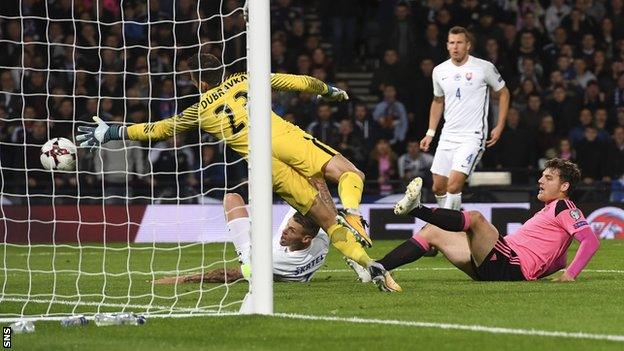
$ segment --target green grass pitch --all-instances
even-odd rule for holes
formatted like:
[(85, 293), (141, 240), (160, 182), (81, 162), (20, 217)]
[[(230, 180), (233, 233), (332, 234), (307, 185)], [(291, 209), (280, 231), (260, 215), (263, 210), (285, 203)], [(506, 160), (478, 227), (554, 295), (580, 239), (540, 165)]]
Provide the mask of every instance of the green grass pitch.
[[(302, 349), (307, 350), (337, 349), (406, 350), (424, 349), (453, 350), (624, 350), (624, 241), (603, 241), (601, 248), (577, 282), (564, 284), (547, 281), (511, 283), (473, 282), (441, 257), (424, 258), (393, 273), (406, 292), (394, 294), (379, 293), (373, 285), (356, 282), (354, 274), (348, 270), (337, 251), (331, 250), (326, 264), (310, 283), (278, 283), (274, 285), (275, 313), (322, 317), (315, 321), (288, 317), (236, 316), (177, 318), (149, 318), (145, 326), (96, 327), (92, 322), (83, 327), (62, 328), (58, 321), (36, 322), (36, 333), (13, 335), (13, 350), (190, 350), (201, 349), (234, 350)], [(216, 268), (235, 263), (232, 247), (221, 244), (158, 247), (166, 249), (153, 251), (151, 246), (136, 246), (129, 251), (119, 246), (112, 246), (104, 252), (100, 246), (80, 250), (67, 247), (32, 247), (0, 246), (0, 283), (4, 294), (0, 304), (0, 314), (49, 314), (78, 313), (93, 314), (101, 304), (101, 311), (117, 311), (125, 305), (129, 311), (145, 311), (145, 306), (150, 304), (152, 313), (171, 311), (180, 313), (189, 308), (227, 312), (236, 311), (247, 288), (247, 283), (167, 286), (152, 286), (149, 282), (152, 278), (151, 271), (192, 271), (197, 267)], [(400, 241), (377, 241), (370, 251), (372, 257), (381, 257)], [(621, 341), (574, 338), (575, 333), (598, 335), (614, 335)], [(558, 336), (542, 336), (544, 332), (566, 332)], [(488, 327), (486, 331), (468, 330), (476, 326)], [(520, 330), (528, 335), (512, 334), (509, 330)], [(360, 323), (344, 320), (352, 317), (360, 318)], [(29, 293), (31, 303), (23, 303)], [(452, 329), (444, 329), (442, 324), (450, 325)]]

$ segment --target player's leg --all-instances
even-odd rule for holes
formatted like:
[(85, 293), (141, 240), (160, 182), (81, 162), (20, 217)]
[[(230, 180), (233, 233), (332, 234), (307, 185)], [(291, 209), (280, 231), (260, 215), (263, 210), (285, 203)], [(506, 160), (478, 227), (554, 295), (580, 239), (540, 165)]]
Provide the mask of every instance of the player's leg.
[(306, 178), (283, 162), (273, 158), (273, 185), (276, 193), (293, 207), (303, 214), (310, 215), (315, 221), (328, 235), (333, 246), (341, 252), (344, 256), (353, 260), (370, 271), (374, 281), (380, 288), (392, 291), (400, 291), (401, 289), (387, 272), (370, 258), (356, 238), (357, 233), (345, 223), (341, 216), (337, 215), (335, 208), (321, 199), (318, 192), (309, 182)]
[(444, 230), (454, 232), (466, 232), (468, 235), (468, 241), (471, 252), (477, 263), (479, 265), (491, 250), (498, 239), (499, 234), (495, 227), (485, 219), (481, 213), (477, 211), (461, 211), (441, 208), (433, 209), (423, 206), (420, 202), (422, 183), (422, 178), (415, 178), (408, 186), (404, 197), (396, 204), (394, 212), (398, 215), (404, 214), (408, 214), (421, 219)]
[(355, 260), (367, 268), (371, 260), (355, 238), (352, 231), (337, 221), (338, 217), (334, 207), (322, 200), (317, 189), (312, 186), (307, 179), (283, 162), (274, 158), (273, 161), (273, 184), (275, 192), (283, 199), (302, 214), (309, 215), (328, 235), (332, 243), (346, 256)]
[(439, 249), (451, 263), (471, 277), (476, 278), (471, 263), (470, 249), (468, 245), (468, 241), (465, 233), (455, 233), (443, 230), (433, 225), (427, 225), (409, 239), (394, 249), (377, 262), (383, 265), (385, 269), (392, 270), (396, 268), (415, 261), (422, 257), (429, 249), (433, 245)]
[(480, 160), (483, 153), (483, 149), (480, 145), (476, 145), (471, 143), (466, 143), (456, 148), (456, 149), (453, 155), (452, 168), (449, 174), (447, 189), (446, 200), (444, 208), (453, 209), (457, 210), (461, 208), (463, 187), (468, 178)]
[(433, 179), (432, 189), (436, 202), (440, 208), (444, 208), (446, 201), (446, 195), (447, 189), (448, 177), (440, 175), (441, 174), (432, 173), (432, 181)]
[(500, 235), (495, 227), (478, 211), (467, 211), (470, 221), (469, 229), (466, 232), (468, 239), (468, 243), (473, 260), (477, 267), (481, 265), (490, 253), (499, 239)]
[[(440, 208), (445, 208), (447, 197), (447, 193), (448, 177), (451, 169), (452, 161), (452, 150), (448, 150), (439, 148), (435, 154), (431, 169), (433, 182), (432, 189), (436, 202)], [(433, 244), (425, 256), (433, 257), (437, 255), (438, 251)]]
[(350, 210), (358, 210), (361, 200), (365, 175), (350, 161), (341, 154), (336, 154), (327, 162), (323, 168), (323, 172), (324, 178), (338, 184), (339, 195), (344, 208)]
[(372, 243), (366, 232), (358, 210), (363, 189), (364, 174), (360, 171), (349, 161), (332, 148), (309, 135), (301, 131), (300, 133), (293, 133), (273, 138), (272, 143), (274, 157), (294, 169), (305, 178), (323, 177), (339, 184), (339, 194), (343, 207), (349, 211), (344, 217), (349, 225), (359, 233), (358, 237), (362, 239), (365, 245), (370, 247)]
[(361, 236), (367, 240), (367, 246), (372, 246), (372, 242), (365, 230), (366, 223), (363, 220), (359, 210), (360, 203), (362, 197), (365, 175), (347, 159), (343, 155), (337, 154), (328, 161), (323, 168), (323, 172), (325, 179), (338, 183), (338, 191), (341, 202), (345, 211), (344, 217), (351, 226), (359, 232)]
[(233, 193), (226, 193), (223, 202), (224, 210), (226, 218), (226, 227), (229, 235), (234, 245), (240, 261), (242, 269), (246, 273), (249, 269), (251, 250), (250, 223), (245, 201), (239, 194)]
[(431, 168), (433, 184), (432, 185), (432, 193), (433, 191), (437, 203), (439, 207), (444, 208), (446, 202), (446, 198), (448, 179), (452, 165), (452, 150), (438, 148), (435, 153)]
[(461, 208), (462, 190), (467, 178), (467, 175), (461, 172), (456, 171), (452, 170), (449, 175), (447, 186), (447, 191), (445, 195), (445, 202), (443, 208), (458, 210)]

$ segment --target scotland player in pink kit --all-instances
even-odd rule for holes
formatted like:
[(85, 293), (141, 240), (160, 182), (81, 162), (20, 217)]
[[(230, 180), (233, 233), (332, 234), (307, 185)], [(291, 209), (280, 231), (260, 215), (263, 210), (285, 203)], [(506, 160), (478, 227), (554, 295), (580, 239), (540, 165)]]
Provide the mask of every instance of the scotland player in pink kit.
[[(539, 181), (538, 199), (545, 203), (545, 207), (522, 225), (517, 232), (504, 237), (477, 211), (458, 211), (446, 209), (430, 209), (420, 204), (420, 190), (423, 182), (418, 178), (412, 181), (408, 187), (405, 197), (395, 205), (395, 213), (412, 215), (431, 223), (424, 227), (411, 238), (393, 250), (379, 261), (388, 271), (418, 259), (433, 245), (443, 252), (448, 260), (475, 280), (507, 281), (516, 280), (535, 280), (549, 275), (565, 267), (565, 272), (554, 280), (559, 281), (573, 281), (587, 264), (599, 247), (599, 241), (581, 212), (568, 197), (574, 186), (580, 180), (580, 171), (574, 163), (560, 159), (553, 159), (548, 161)], [(572, 262), (566, 267), (568, 249), (573, 239), (581, 243)]]

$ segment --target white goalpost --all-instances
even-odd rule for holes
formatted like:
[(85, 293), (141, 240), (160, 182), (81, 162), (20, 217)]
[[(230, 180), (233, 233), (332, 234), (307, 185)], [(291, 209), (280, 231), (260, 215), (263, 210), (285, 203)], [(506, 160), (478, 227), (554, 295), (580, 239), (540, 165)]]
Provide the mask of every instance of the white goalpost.
[[(56, 320), (81, 313), (89, 318), (100, 312), (132, 312), (155, 317), (250, 313), (273, 314), (271, 141), (270, 38), (269, 0), (256, 0), (107, 2), (93, 1), (90, 8), (71, 1), (43, 1), (37, 6), (20, 1), (20, 8), (0, 14), (0, 46), (4, 51), (0, 59), (1, 93), (11, 98), (0, 109), (0, 322), (21, 319)], [(249, 71), (249, 158), (244, 161), (227, 149), (227, 142), (214, 140), (199, 129), (165, 142), (113, 141), (94, 152), (79, 148), (76, 171), (46, 171), (36, 159), (42, 143), (59, 136), (75, 141), (77, 126), (91, 123), (90, 116), (97, 114), (108, 123), (129, 124), (156, 121), (180, 112), (199, 99), (198, 91), (191, 86), (187, 58), (200, 51), (216, 54), (228, 71), (245, 70)], [(158, 278), (199, 274), (240, 266), (227, 233), (221, 195), (232, 191), (248, 194), (252, 244), (252, 273), (250, 282), (241, 279), (222, 283), (196, 283), (154, 284)]]
[(249, 136), (249, 178), (252, 233), (252, 265), (251, 292), (253, 312), (260, 314), (273, 314), (273, 301), (272, 280), (273, 282), (271, 241), (272, 235), (271, 211), (272, 199), (271, 148), (271, 119), (270, 115), (271, 107), (270, 72), (271, 65), (270, 54), (270, 25), (269, 0), (252, 0), (248, 1), (249, 11), (248, 36), (249, 98), (250, 131)]

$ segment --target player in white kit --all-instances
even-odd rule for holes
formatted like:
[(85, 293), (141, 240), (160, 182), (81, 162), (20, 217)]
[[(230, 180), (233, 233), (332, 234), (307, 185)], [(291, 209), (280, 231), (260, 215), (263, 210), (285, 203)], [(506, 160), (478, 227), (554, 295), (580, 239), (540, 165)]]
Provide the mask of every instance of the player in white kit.
[[(464, 27), (454, 27), (449, 30), (447, 47), (451, 58), (435, 67), (432, 74), (434, 97), (430, 109), (429, 128), (420, 144), (422, 150), (427, 152), (434, 136), (443, 113), (444, 113), (444, 124), (431, 169), (433, 176), (433, 192), (440, 207), (451, 209), (459, 209), (461, 205), (461, 193), (465, 182), (479, 161), (486, 147), (491, 147), (497, 142), (504, 127), (510, 99), (510, 95), (503, 79), (493, 64), (487, 61), (469, 55), (472, 44), (470, 35)], [(499, 109), (497, 126), (490, 132), (490, 138), (486, 140), (488, 133), (488, 115), (490, 99), (490, 87), (499, 97)]]
[[(314, 273), (324, 264), (329, 248), (330, 241), (326, 233), (310, 218), (299, 213), (292, 207), (284, 217), (278, 229), (273, 235), (272, 245), (273, 259), (273, 273), (275, 281), (292, 281), (305, 282), (309, 281)], [(224, 203), (224, 207), (228, 221), (227, 227), (232, 239), (241, 264), (242, 275), (247, 279), (251, 260), (250, 254), (251, 248), (250, 224), (243, 198), (237, 194), (227, 194)]]
[[(273, 262), (273, 275), (275, 281), (304, 282), (309, 281), (314, 273), (324, 264), (329, 248), (330, 241), (326, 233), (311, 219), (291, 208), (284, 217), (277, 231), (273, 235), (272, 244)], [(155, 284), (169, 284), (199, 282), (216, 283), (230, 282), (241, 279), (249, 279), (250, 274), (251, 250), (250, 222), (245, 202), (239, 194), (229, 193), (224, 196), (224, 209), (227, 222), (226, 226), (230, 237), (235, 247), (241, 266), (236, 268), (216, 269), (201, 274), (173, 277), (167, 277), (155, 280)]]

